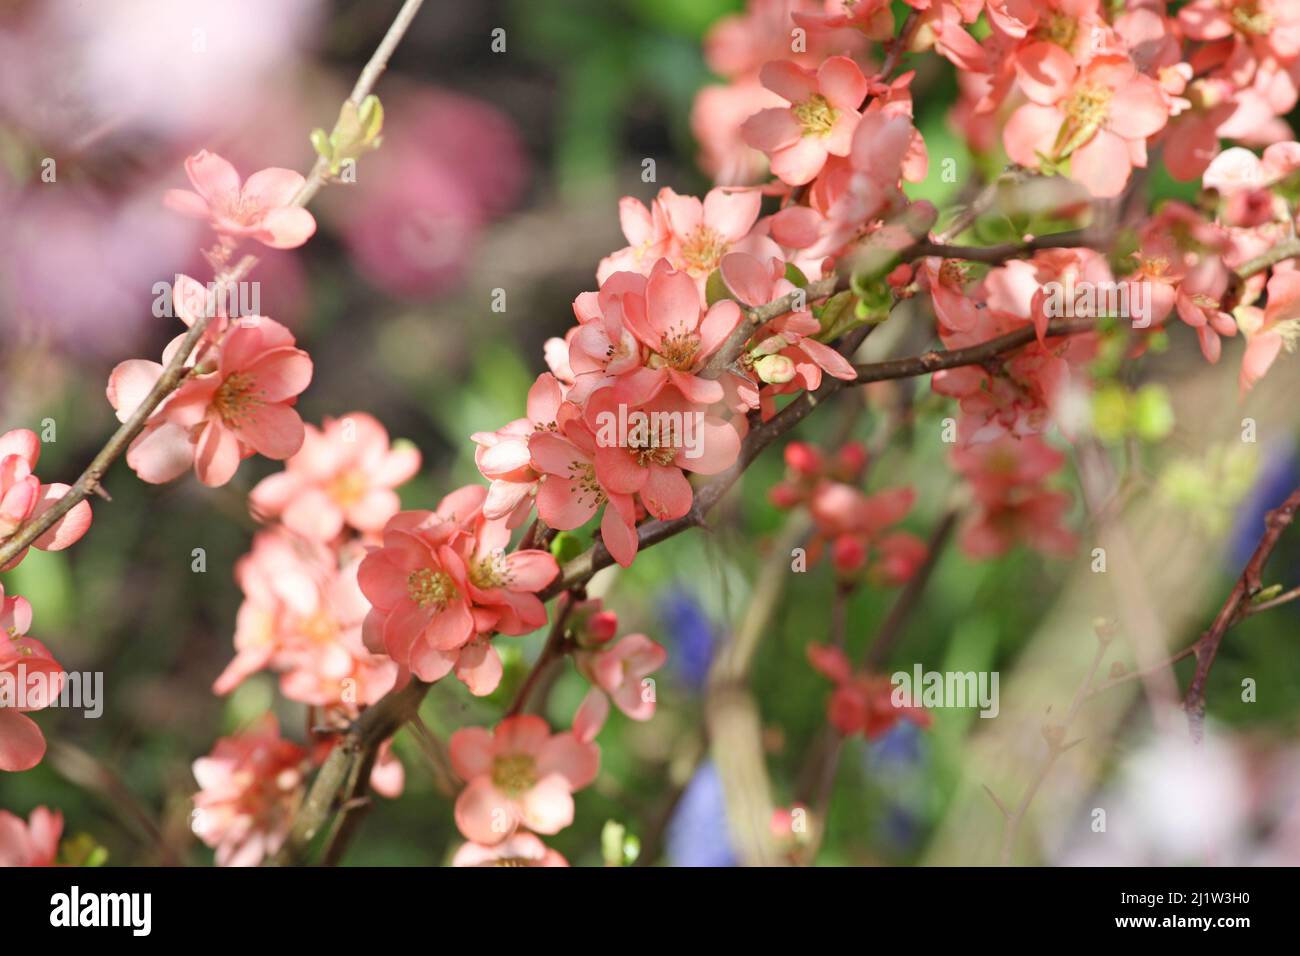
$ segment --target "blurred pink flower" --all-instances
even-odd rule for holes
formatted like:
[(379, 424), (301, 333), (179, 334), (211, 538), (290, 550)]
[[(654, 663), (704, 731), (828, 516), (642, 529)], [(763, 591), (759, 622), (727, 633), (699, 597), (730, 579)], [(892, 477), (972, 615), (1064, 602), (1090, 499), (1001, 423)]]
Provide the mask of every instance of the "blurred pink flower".
[(390, 447), (388, 432), (372, 415), (355, 411), (337, 419), (325, 418), (322, 430), (307, 423), (301, 449), (286, 461), (285, 470), (262, 479), (248, 496), (253, 515), (265, 519), (278, 519), (291, 531), (317, 541), (329, 542), (341, 533), (346, 525), (365, 535), (377, 535), (389, 519), (400, 510), (400, 500), (394, 489), (418, 473), (422, 456), (414, 446)]
[(281, 738), (276, 717), (269, 713), (251, 727), (218, 741), (210, 755), (194, 760), (193, 773), (201, 789), (194, 797), (193, 832), (207, 845), (216, 849), (216, 863), (221, 866), (254, 866), (278, 852), (288, 834), (303, 794), (305, 750), (292, 742)]
[[(0, 435), (0, 543), (28, 521), (39, 517), (57, 503), (70, 490), (70, 486), (60, 483), (42, 484), (33, 472), (40, 455), (40, 441), (35, 433), (26, 429), (15, 429)], [(83, 499), (32, 542), (39, 550), (54, 551), (65, 549), (81, 538), (87, 531), (92, 521), (91, 506)], [(14, 560), (0, 570), (7, 570), (20, 563), (26, 553), (25, 548)]]
[[(11, 688), (22, 691), (22, 700), (12, 705), (0, 705), (0, 771), (16, 772), (31, 769), (43, 758), (46, 748), (44, 737), (36, 723), (22, 712), (45, 709), (61, 691), (63, 669), (41, 642), (24, 636), (31, 624), (32, 610), (27, 600), (18, 596), (6, 597), (0, 584), (0, 674)], [(32, 677), (42, 678), (30, 683)]]
[(526, 831), (518, 831), (494, 847), (471, 842), (463, 844), (453, 856), (452, 867), (568, 867), (568, 863), (562, 855), (547, 846), (535, 835)]
[(7, 811), (0, 810), (0, 868), (13, 867), (54, 867), (63, 828), (63, 817), (60, 811), (51, 811), (42, 805), (32, 810), (27, 823), (17, 816)]

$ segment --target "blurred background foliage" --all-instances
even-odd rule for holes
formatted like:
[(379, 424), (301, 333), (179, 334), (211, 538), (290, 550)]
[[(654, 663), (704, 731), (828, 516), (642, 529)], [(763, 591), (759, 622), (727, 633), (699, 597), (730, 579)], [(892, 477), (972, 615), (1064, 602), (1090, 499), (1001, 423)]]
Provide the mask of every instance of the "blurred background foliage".
[[(322, 231), (286, 269), (260, 274), (266, 300), (283, 274), (298, 292), (291, 324), (317, 364), (314, 382), (299, 404), (306, 420), (366, 410), (425, 452), (422, 474), (401, 491), (406, 507), (430, 507), (451, 488), (478, 480), (468, 434), (517, 418), (542, 360), (542, 342), (568, 328), (572, 297), (593, 285), (597, 259), (620, 245), (615, 201), (627, 193), (648, 201), (661, 185), (700, 195), (709, 185), (694, 165), (689, 119), (692, 96), (710, 78), (701, 54), (701, 37), (737, 0), (429, 0), (379, 89), (387, 110), (386, 140), (416, 133), (466, 149), (436, 156), (413, 149), (415, 168), (444, 190), (421, 225), (435, 237), (450, 229), (460, 256), (421, 288), (366, 271), (344, 187), (322, 195)], [(190, 478), (161, 488), (140, 484), (120, 462), (106, 480), (113, 503), (95, 501), (95, 523), (84, 542), (65, 554), (32, 553), (3, 583), (35, 606), (34, 631), (70, 669), (105, 672), (104, 717), (50, 710), (36, 717), (52, 744), (49, 758), (30, 773), (0, 775), (0, 806), (25, 815), (37, 803), (63, 809), (68, 834), (87, 832), (108, 849), (110, 863), (209, 862), (212, 854), (188, 834), (193, 759), (270, 706), (289, 736), (305, 739), (305, 708), (281, 699), (272, 676), (258, 675), (225, 700), (209, 691), (228, 658), (239, 595), (230, 571), (253, 535), (243, 496), (274, 465), (253, 458), (227, 489), (205, 490)], [(616, 819), (642, 840), (644, 862), (708, 865), (733, 861), (718, 778), (707, 757), (701, 697), (712, 657), (744, 610), (757, 569), (785, 517), (765, 497), (783, 471), (779, 453), (759, 460), (711, 527), (649, 550), (607, 586), (623, 632), (642, 631), (669, 647), (669, 665), (657, 678), (658, 715), (643, 726), (614, 713), (601, 738), (603, 770), (595, 786), (577, 795), (577, 823), (549, 841), (575, 864), (599, 864), (601, 827)], [(32, 156), (60, 156), (61, 179), (109, 197), (153, 168), (157, 187), (177, 184), (181, 158), (196, 146), (241, 143), (244, 171), (273, 163), (307, 168), (309, 129), (322, 124), (372, 48), (395, 3), (311, 3), (287, 64), (271, 71), (298, 99), (290, 109), (268, 94), (256, 122), (241, 114), (212, 129), (146, 134), (130, 124), (74, 152), (10, 103), (2, 117), (9, 192), (36, 189)], [(115, 424), (102, 387), (117, 360), (156, 354), (176, 330), (165, 320), (114, 325), (113, 309), (80, 309), (71, 324), (7, 311), (0, 385), (4, 427), (58, 426), (39, 467), (44, 480), (71, 480)], [(975, 710), (946, 710), (923, 732), (905, 722), (879, 741), (850, 740), (839, 766), (820, 863), (917, 862), (954, 792)], [(1021, 551), (994, 562), (974, 562), (947, 552), (890, 663), (945, 671), (1010, 669), (1072, 567)], [(1176, 420), (1172, 439), (1146, 462), (1176, 513), (1211, 524), (1204, 562), (1216, 568), (1217, 586), (1185, 597), (1208, 623), (1260, 530), (1262, 513), (1298, 483), (1290, 431), (1208, 458), (1200, 449), (1197, 424)], [(823, 729), (829, 685), (806, 664), (805, 645), (826, 640), (833, 579), (824, 563), (791, 578), (761, 647), (752, 676), (777, 803), (789, 804), (807, 752)], [(1300, 699), (1295, 605), (1245, 622), (1224, 646), (1209, 689), (1213, 717), (1226, 723), (1294, 730)], [(357, 864), (442, 864), (460, 843), (434, 755), (407, 731), (396, 742), (408, 775), (405, 795), (372, 811), (348, 859)], [(939, 430), (946, 408), (921, 385), (914, 417), (871, 468), (871, 489), (912, 483), (919, 503), (905, 526), (926, 537), (954, 487)], [(956, 88), (951, 68), (930, 58), (917, 82), (917, 119), (932, 157), (957, 160), (957, 184), (933, 175), (913, 195), (948, 202), (977, 166), (946, 121)], [(428, 696), (421, 716), (436, 736), (497, 719), (542, 643), (537, 636), (499, 639), (508, 673), (496, 694), (478, 701), (453, 681)], [(484, 133), (479, 116), (427, 116), (403, 94), (448, 90), (485, 106), (505, 127)], [(895, 594), (862, 588), (850, 603), (848, 646), (860, 655)], [(566, 727), (586, 687), (569, 666), (552, 687), (547, 717)], [(486, 211), (456, 218), (458, 198), (474, 190), (454, 178), (468, 163), (488, 178)], [(1279, 551), (1267, 580), (1294, 584), (1300, 549), (1293, 535)], [(2, 25), (18, 38), (38, 11), (24, 3), (7, 5)], [(268, 123), (280, 132), (263, 156), (238, 130)], [(825, 440), (838, 431), (834, 413), (810, 420), (800, 437)], [(1161, 375), (1187, 375), (1193, 360), (1183, 353), (1156, 357)], [(359, 164), (359, 184), (391, 174), (378, 162), (391, 143)], [(1268, 682), (1255, 705), (1238, 702), (1241, 674)], [(1187, 195), (1157, 169), (1150, 184), (1156, 197)], [(878, 404), (861, 414), (855, 433), (865, 438), (882, 422)], [(155, 281), (170, 277), (176, 252), (144, 270)], [(150, 281), (127, 304), (147, 320)], [(489, 31), (506, 28), (507, 52), (490, 51)], [(641, 181), (641, 159), (656, 159), (657, 183)], [(506, 290), (506, 312), (490, 310), (492, 289)], [(12, 305), (24, 285), (10, 274), (5, 287)], [(400, 209), (407, 180), (376, 183), (396, 191)], [(207, 571), (190, 569), (200, 547)], [(68, 270), (64, 282), (94, 282)]]

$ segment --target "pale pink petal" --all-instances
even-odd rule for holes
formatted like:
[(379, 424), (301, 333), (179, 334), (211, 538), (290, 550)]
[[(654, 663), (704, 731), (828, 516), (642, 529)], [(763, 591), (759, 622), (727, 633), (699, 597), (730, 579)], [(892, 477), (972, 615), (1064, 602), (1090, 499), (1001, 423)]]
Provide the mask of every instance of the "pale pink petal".
[(499, 843), (511, 834), (518, 823), (513, 803), (496, 790), (488, 777), (478, 776), (469, 783), (456, 800), (454, 814), (456, 824), (465, 837), (477, 843), (490, 846)]
[(219, 155), (203, 150), (185, 160), (185, 167), (192, 184), (199, 195), (218, 211), (237, 204), (240, 190), (240, 178), (233, 165)]
[(564, 777), (557, 773), (545, 777), (521, 797), (520, 806), (522, 822), (532, 830), (544, 834), (555, 834), (573, 822), (574, 805), (570, 787)]
[[(75, 505), (63, 516), (33, 542), (34, 546), (44, 551), (58, 551), (66, 548), (80, 539), (87, 531), (92, 521), (91, 507), (88, 502), (82, 500)], [(59, 482), (40, 486), (40, 495), (32, 514), (32, 519), (38, 518), (53, 506), (71, 490), (70, 486)]]

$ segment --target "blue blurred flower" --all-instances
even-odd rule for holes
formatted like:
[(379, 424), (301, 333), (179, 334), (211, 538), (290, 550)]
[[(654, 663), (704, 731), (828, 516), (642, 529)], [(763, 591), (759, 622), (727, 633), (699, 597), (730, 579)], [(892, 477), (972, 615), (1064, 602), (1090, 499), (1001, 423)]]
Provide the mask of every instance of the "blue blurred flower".
[(688, 784), (675, 809), (667, 830), (667, 856), (674, 866), (691, 867), (737, 866), (737, 858), (729, 840), (722, 783), (715, 767), (711, 762), (703, 762)]
[(868, 743), (864, 753), (865, 764), (870, 769), (893, 766), (899, 768), (918, 763), (921, 758), (921, 731), (912, 721), (903, 720), (898, 722), (881, 737)]
[(668, 646), (670, 663), (681, 681), (697, 692), (704, 687), (713, 655), (716, 638), (714, 628), (701, 605), (692, 593), (684, 589), (676, 588), (669, 592), (661, 604), (660, 615), (664, 625), (664, 643)]
[(1239, 507), (1229, 541), (1229, 551), (1234, 575), (1241, 570), (1250, 558), (1264, 531), (1264, 518), (1267, 511), (1280, 505), (1292, 490), (1300, 485), (1300, 472), (1297, 468), (1293, 443), (1288, 440), (1272, 444), (1263, 457), (1263, 463), (1254, 485)]

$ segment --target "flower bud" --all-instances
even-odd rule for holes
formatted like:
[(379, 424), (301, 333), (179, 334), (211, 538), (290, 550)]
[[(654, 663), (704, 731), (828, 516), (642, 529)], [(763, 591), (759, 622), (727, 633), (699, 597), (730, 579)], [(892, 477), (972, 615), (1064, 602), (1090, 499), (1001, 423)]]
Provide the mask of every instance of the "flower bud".
[(792, 380), (795, 376), (796, 371), (794, 363), (788, 357), (780, 355), (766, 355), (759, 359), (754, 366), (756, 372), (762, 381), (772, 384), (784, 384)]

